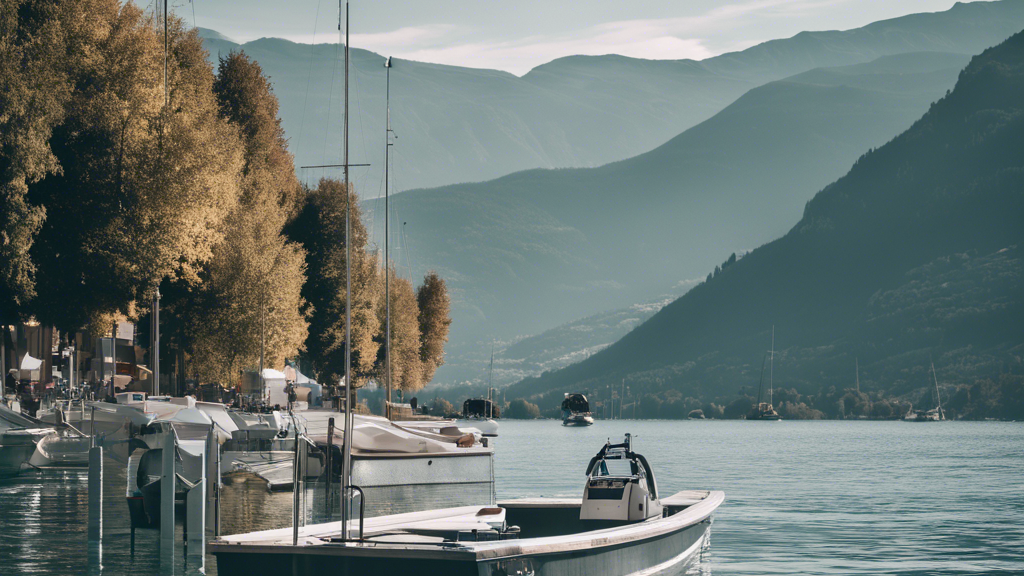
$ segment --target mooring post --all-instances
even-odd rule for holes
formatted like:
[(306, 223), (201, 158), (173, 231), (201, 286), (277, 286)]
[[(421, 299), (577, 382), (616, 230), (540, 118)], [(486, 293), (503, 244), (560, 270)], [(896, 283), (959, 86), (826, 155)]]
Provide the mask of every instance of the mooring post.
[(101, 571), (102, 559), (102, 498), (103, 480), (102, 468), (103, 462), (102, 447), (93, 447), (89, 449), (88, 494), (88, 574), (97, 574)]
[(215, 472), (211, 476), (214, 480), (215, 499), (214, 504), (214, 537), (220, 537), (220, 499), (222, 486), (221, 479), (221, 454), (219, 445), (215, 445)]
[(176, 479), (175, 466), (175, 434), (169, 423), (163, 439), (162, 452), (160, 507), (160, 531), (161, 555), (173, 562), (174, 539), (175, 533), (174, 503)]
[(209, 469), (207, 465), (208, 461), (205, 454), (202, 460), (202, 471), (199, 482), (188, 490), (186, 497), (186, 521), (187, 527), (186, 558), (195, 558), (201, 571), (205, 568), (205, 535), (206, 503), (207, 497), (206, 488)]
[[(206, 473), (203, 477), (207, 479), (206, 486), (206, 499), (208, 503), (214, 502), (217, 490), (216, 473), (218, 469), (218, 465), (216, 461), (216, 457), (219, 452), (219, 448), (216, 431), (216, 425), (212, 424), (207, 437), (205, 449), (205, 467)], [(216, 507), (208, 504), (206, 507), (206, 523), (211, 526), (215, 524), (215, 515)]]
[(103, 447), (92, 447), (89, 451), (88, 490), (88, 538), (90, 542), (99, 542), (102, 536), (103, 472)]
[(295, 429), (295, 445), (293, 461), (293, 545), (298, 545), (299, 523), (300, 493), (299, 479), (300, 469), (300, 443), (300, 436), (298, 432), (298, 428), (293, 418), (293, 425)]
[(335, 427), (335, 418), (328, 418), (328, 428), (325, 463), (327, 472), (326, 474), (325, 501), (325, 515), (324, 522), (331, 522), (332, 500), (331, 488), (333, 472), (333, 463), (332, 459), (333, 451), (333, 438)]

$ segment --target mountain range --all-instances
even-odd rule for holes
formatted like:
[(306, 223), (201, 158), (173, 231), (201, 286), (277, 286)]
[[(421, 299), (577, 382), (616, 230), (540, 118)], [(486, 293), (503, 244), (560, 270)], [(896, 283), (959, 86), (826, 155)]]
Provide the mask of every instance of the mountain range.
[[(394, 188), (400, 190), (486, 180), (524, 169), (598, 166), (650, 150), (718, 112), (751, 88), (811, 69), (867, 62), (886, 55), (929, 51), (974, 54), (1002, 40), (1024, 25), (1024, 1), (961, 3), (944, 12), (909, 15), (846, 31), (807, 32), (705, 60), (653, 61), (612, 55), (566, 57), (544, 64), (519, 77), (505, 72), (396, 60), (391, 71), (392, 124), (399, 137), (395, 147)], [(342, 52), (336, 44), (300, 44), (268, 37), (239, 44), (212, 30), (200, 30), (212, 60), (239, 48), (258, 61), (273, 83), (289, 144), (299, 166), (337, 163), (340, 159), (342, 72)], [(385, 113), (385, 84), (384, 55), (352, 48), (352, 159), (374, 165), (355, 172), (358, 191), (364, 198), (374, 198), (381, 188)], [(320, 171), (302, 171), (303, 178), (319, 177)]]
[[(753, 89), (714, 116), (648, 153), (597, 168), (525, 171), (487, 182), (405, 192), (391, 198), (392, 222), (403, 222), (403, 242), (414, 278), (431, 268), (445, 276), (453, 293), (453, 341), (491, 340), (537, 333), (557, 325), (668, 293), (681, 281), (697, 279), (732, 252), (744, 252), (785, 232), (814, 192), (841, 175), (864, 150), (882, 144), (908, 126), (953, 85), (968, 56), (942, 53), (916, 53), (882, 57), (869, 63), (810, 71)], [(364, 212), (380, 220), (383, 210), (379, 201), (369, 201)]]
[[(774, 380), (795, 394), (834, 398), (836, 389), (853, 389), (856, 366), (860, 369), (857, 387), (932, 403), (933, 378), (953, 397), (945, 400), (962, 411), (1013, 417), (1024, 415), (1024, 335), (1019, 328), (1024, 322), (1024, 117), (1024, 31), (974, 58), (959, 76), (955, 89), (937, 102), (907, 130), (888, 143), (861, 156), (846, 174), (821, 190), (807, 205), (801, 218), (785, 235), (716, 270), (710, 277), (611, 346), (570, 367), (528, 379), (507, 389), (507, 397), (530, 397), (544, 408), (552, 408), (565, 390), (600, 390), (626, 382), (638, 396), (671, 390), (700, 399), (726, 401), (757, 391), (761, 366), (775, 333)], [(840, 397), (839, 414), (847, 408)], [(934, 360), (936, 376), (928, 369)]]

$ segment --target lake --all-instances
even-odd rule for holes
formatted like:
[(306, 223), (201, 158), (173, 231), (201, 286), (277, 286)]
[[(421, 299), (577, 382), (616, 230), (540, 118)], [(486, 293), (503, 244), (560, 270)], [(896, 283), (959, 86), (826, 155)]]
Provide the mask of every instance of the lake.
[[(736, 575), (787, 574), (1024, 574), (1024, 424), (989, 422), (902, 423), (892, 422), (599, 421), (589, 428), (564, 428), (556, 421), (502, 421), (496, 444), (496, 488), (499, 499), (532, 496), (581, 496), (586, 463), (607, 439), (619, 442), (626, 431), (634, 434), (634, 449), (650, 460), (663, 496), (684, 489), (714, 489), (726, 491), (726, 501), (715, 515), (709, 550), (688, 569), (695, 574)], [(130, 574), (182, 574), (195, 572), (177, 559), (173, 568), (159, 561), (156, 532), (137, 530), (136, 555), (131, 557), (123, 469), (109, 460), (105, 472), (104, 538), (99, 567), (88, 565), (86, 475), (85, 470), (47, 470), (0, 481), (0, 571), (1, 575)], [(222, 527), (225, 533), (291, 525), (291, 494), (270, 494), (258, 483), (242, 483), (225, 487)], [(216, 574), (211, 557), (207, 573)]]

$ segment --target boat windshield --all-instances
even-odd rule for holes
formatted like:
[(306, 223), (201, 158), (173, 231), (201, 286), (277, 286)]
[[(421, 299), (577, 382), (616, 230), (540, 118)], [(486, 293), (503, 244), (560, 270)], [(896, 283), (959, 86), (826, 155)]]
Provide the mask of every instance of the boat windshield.
[(596, 476), (627, 477), (633, 476), (631, 464), (629, 460), (602, 460), (600, 464), (597, 468)]

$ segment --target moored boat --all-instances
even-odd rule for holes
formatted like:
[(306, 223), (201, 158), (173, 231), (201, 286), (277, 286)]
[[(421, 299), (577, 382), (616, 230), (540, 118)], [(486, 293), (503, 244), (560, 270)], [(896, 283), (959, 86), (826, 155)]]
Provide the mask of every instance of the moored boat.
[(466, 400), (463, 405), (462, 416), (456, 423), (459, 427), (469, 427), (477, 429), (485, 436), (493, 437), (498, 435), (498, 424), (495, 420), (500, 417), (500, 409), (492, 400), (484, 398), (472, 398)]
[(561, 406), (561, 414), (563, 422), (563, 426), (588, 426), (594, 424), (594, 419), (590, 410), (589, 402), (586, 396), (581, 393), (566, 393)]
[(350, 539), (341, 539), (338, 522), (221, 537), (208, 548), (217, 557), (218, 573), (227, 576), (283, 572), (299, 575), (334, 574), (406, 573), (447, 575), (464, 574), (531, 574), (542, 576), (569, 574), (649, 574), (677, 570), (707, 545), (712, 514), (725, 499), (721, 491), (686, 491), (660, 499), (653, 472), (644, 457), (633, 452), (629, 435), (622, 444), (605, 444), (588, 465), (583, 499), (539, 498), (433, 510), (349, 521)]
[[(783, 419), (772, 405), (773, 391), (773, 370), (774, 348), (774, 325), (772, 328), (772, 345), (769, 354), (763, 358), (761, 374), (758, 392), (758, 400), (751, 410), (746, 416), (747, 420), (777, 421)], [(766, 359), (769, 363), (769, 393), (768, 402), (762, 402), (762, 397), (763, 379)]]

